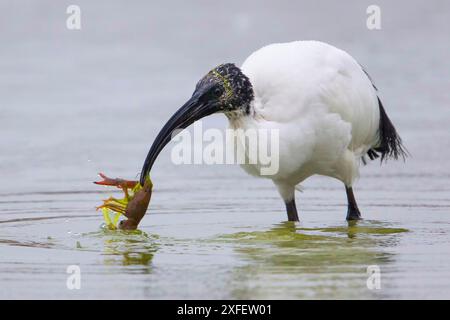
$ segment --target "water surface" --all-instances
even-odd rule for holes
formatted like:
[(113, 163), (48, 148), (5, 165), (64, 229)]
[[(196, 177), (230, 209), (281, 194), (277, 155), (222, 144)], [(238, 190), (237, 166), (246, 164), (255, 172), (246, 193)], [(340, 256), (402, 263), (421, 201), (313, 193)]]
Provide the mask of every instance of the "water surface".
[[(98, 298), (137, 299), (182, 298), (390, 299), (397, 298), (450, 298), (450, 195), (448, 160), (450, 153), (448, 122), (450, 118), (449, 2), (395, 2), (377, 1), (382, 10), (382, 31), (368, 31), (365, 25), (367, 1), (352, 1), (342, 4), (323, 2), (246, 2), (150, 3), (142, 1), (129, 6), (115, 1), (77, 1), (82, 9), (82, 31), (70, 31), (65, 28), (66, 4), (49, 1), (2, 1), (0, 8), (0, 146), (0, 298)], [(135, 234), (101, 230), (102, 216), (95, 208), (111, 191), (91, 184), (98, 172), (135, 179), (150, 145), (165, 120), (190, 96), (197, 80), (213, 66), (223, 62), (241, 63), (249, 53), (265, 44), (296, 39), (316, 39), (329, 42), (352, 53), (373, 76), (388, 112), (413, 156), (406, 163), (392, 162), (380, 167), (376, 162), (364, 167), (355, 191), (364, 219), (354, 226), (346, 223), (345, 191), (339, 182), (319, 177), (305, 182), (305, 192), (297, 194), (301, 223), (285, 223), (284, 207), (270, 181), (251, 178), (235, 166), (176, 166), (170, 163), (170, 147), (161, 154), (151, 175), (156, 186), (150, 210)], [(73, 264), (81, 266), (81, 290), (68, 290), (66, 268)], [(381, 290), (367, 289), (367, 267), (373, 265), (381, 267)], [(216, 115), (205, 122), (205, 126), (226, 127), (225, 118)]]

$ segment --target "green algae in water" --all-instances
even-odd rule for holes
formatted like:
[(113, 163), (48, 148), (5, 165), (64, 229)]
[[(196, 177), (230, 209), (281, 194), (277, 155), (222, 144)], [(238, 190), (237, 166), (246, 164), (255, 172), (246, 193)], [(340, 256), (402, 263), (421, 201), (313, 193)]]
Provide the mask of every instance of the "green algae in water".
[(343, 273), (342, 267), (347, 266), (352, 269), (373, 264), (385, 263), (391, 255), (380, 249), (384, 241), (395, 241), (396, 235), (409, 231), (405, 229), (382, 227), (378, 224), (374, 226), (363, 226), (351, 225), (347, 227), (313, 228), (305, 228), (297, 227), (293, 222), (284, 222), (267, 231), (241, 232), (232, 234), (222, 235), (215, 240), (219, 241), (232, 242), (237, 246), (236, 251), (244, 256), (246, 260), (256, 262), (265, 268), (297, 267), (313, 273), (328, 272), (332, 265)]
[(330, 232), (346, 234), (352, 233), (355, 234), (363, 234), (384, 235), (395, 234), (399, 233), (408, 232), (409, 230), (402, 228), (379, 227), (359, 226), (355, 225), (351, 225), (347, 227), (339, 227), (317, 228), (300, 228), (297, 230), (310, 231)]
[[(105, 207), (101, 208), (103, 216), (105, 222), (104, 227), (110, 230), (115, 230), (117, 229), (120, 217), (122, 214), (119, 212), (114, 213), (109, 209)], [(113, 215), (113, 217), (110, 216)]]
[(347, 285), (346, 292), (352, 293), (351, 297), (357, 299), (362, 297), (369, 298), (373, 297), (378, 293), (369, 291), (366, 286), (367, 276), (367, 267), (371, 265), (385, 266), (394, 260), (395, 255), (384, 248), (398, 245), (401, 234), (409, 231), (401, 228), (394, 228), (378, 221), (363, 221), (345, 226), (306, 228), (292, 222), (281, 223), (266, 231), (252, 231), (221, 235), (212, 241), (216, 241), (231, 245), (234, 251), (245, 264), (232, 270), (235, 283), (246, 283), (247, 286), (236, 286), (232, 291), (234, 299), (252, 299), (263, 298), (268, 296), (291, 299), (298, 298), (340, 298), (339, 294), (343, 288), (333, 287), (329, 284), (339, 282)]
[(140, 266), (144, 266), (147, 268), (151, 265), (154, 255), (160, 247), (159, 236), (155, 235), (150, 235), (143, 231), (139, 230), (112, 230), (108, 228), (103, 224), (99, 231), (82, 234), (87, 244), (84, 244), (84, 249), (89, 251), (89, 247), (96, 248), (102, 248), (102, 255), (104, 258), (104, 265)]
[(245, 240), (262, 241), (276, 241), (297, 240), (301, 241), (314, 240), (330, 240), (335, 241), (335, 236), (331, 236), (328, 234), (333, 233), (337, 235), (346, 235), (350, 238), (357, 235), (387, 235), (408, 232), (408, 230), (403, 228), (396, 228), (376, 226), (360, 226), (351, 223), (347, 226), (328, 227), (318, 228), (310, 228), (298, 227), (292, 222), (286, 222), (278, 225), (268, 231), (242, 232), (226, 235), (221, 235), (219, 239), (228, 240), (233, 239), (245, 241)]

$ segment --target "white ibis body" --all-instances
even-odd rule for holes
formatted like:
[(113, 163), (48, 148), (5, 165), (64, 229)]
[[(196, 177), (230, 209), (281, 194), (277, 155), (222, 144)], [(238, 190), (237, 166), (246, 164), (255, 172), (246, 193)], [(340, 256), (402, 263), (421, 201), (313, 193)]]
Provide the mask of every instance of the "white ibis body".
[[(212, 70), (199, 81), (191, 98), (169, 120), (157, 136), (147, 156), (141, 175), (142, 183), (160, 152), (170, 140), (174, 129), (185, 128), (197, 120), (213, 113), (222, 112), (227, 116), (232, 129), (279, 129), (279, 166), (275, 173), (266, 177), (272, 179), (285, 203), (289, 221), (298, 221), (294, 195), (296, 186), (312, 175), (322, 175), (338, 179), (345, 185), (348, 202), (347, 220), (362, 218), (353, 193), (352, 185), (359, 174), (360, 163), (366, 161), (366, 156), (372, 160), (381, 156), (381, 161), (391, 158), (405, 157), (406, 153), (400, 138), (388, 117), (377, 94), (377, 90), (366, 72), (349, 54), (328, 44), (315, 41), (297, 41), (288, 43), (271, 44), (251, 54), (240, 68), (230, 63), (220, 65)], [(260, 175), (262, 164), (258, 161), (254, 164), (243, 164), (244, 170), (253, 175)]]

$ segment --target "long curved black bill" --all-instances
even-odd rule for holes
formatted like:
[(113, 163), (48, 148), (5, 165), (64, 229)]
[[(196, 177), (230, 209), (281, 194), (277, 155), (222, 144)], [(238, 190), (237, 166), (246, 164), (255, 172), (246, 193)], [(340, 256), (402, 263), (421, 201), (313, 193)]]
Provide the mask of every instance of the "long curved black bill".
[(144, 186), (145, 179), (152, 167), (158, 155), (172, 138), (174, 131), (178, 129), (184, 129), (194, 122), (202, 118), (218, 111), (217, 107), (206, 102), (200, 102), (201, 94), (194, 94), (168, 121), (161, 130), (154, 141), (147, 155), (141, 173), (140, 180), (140, 184)]

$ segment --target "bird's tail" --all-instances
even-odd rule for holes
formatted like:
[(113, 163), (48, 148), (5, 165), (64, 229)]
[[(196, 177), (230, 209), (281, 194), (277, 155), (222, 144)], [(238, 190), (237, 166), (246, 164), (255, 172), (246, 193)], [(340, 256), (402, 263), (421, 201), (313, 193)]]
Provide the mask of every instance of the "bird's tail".
[(403, 158), (404, 161), (409, 154), (409, 153), (402, 143), (402, 140), (391, 121), (387, 115), (381, 101), (378, 97), (379, 109), (380, 113), (379, 136), (379, 140), (378, 144), (367, 152), (368, 157), (373, 160), (381, 156), (381, 162), (385, 161), (388, 159), (396, 159)]

